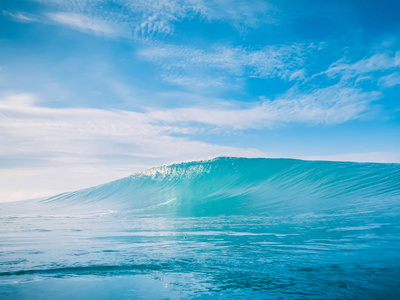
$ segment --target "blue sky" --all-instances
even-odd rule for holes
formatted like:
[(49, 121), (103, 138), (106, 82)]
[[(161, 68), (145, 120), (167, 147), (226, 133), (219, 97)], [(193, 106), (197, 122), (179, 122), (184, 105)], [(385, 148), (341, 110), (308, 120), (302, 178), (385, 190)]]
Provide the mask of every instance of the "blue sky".
[(125, 176), (145, 168), (171, 162), (210, 158), (217, 155), (387, 162), (400, 162), (400, 1), (315, 1), (170, 0), (103, 1), (99, 0), (3, 0), (0, 4), (0, 168), (0, 202), (39, 196), (90, 186)]

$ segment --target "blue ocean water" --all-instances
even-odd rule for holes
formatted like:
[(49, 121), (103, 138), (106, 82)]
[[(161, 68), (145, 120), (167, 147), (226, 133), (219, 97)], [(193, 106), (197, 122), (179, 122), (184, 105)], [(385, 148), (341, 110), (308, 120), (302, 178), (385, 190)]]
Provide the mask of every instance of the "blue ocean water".
[(212, 160), (177, 164), (155, 168), (100, 186), (43, 199), (0, 204), (0, 299), (214, 299), (400, 299), (400, 165), (340, 162), (321, 162), (286, 159), (254, 159), (221, 157)]

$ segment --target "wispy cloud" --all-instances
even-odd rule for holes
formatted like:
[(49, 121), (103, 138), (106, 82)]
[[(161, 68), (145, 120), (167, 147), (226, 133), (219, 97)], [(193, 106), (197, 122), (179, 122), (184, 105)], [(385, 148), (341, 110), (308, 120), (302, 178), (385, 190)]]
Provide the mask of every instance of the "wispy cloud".
[(379, 84), (380, 85), (386, 88), (392, 87), (398, 85), (400, 85), (400, 72), (397, 72), (381, 77), (378, 82)]
[[(230, 47), (224, 46), (214, 47), (210, 49), (201, 49), (197, 48), (162, 44), (141, 49), (136, 55), (146, 60), (152, 61), (162, 68), (163, 78), (172, 83), (184, 85), (190, 87), (193, 81), (198, 81), (202, 79), (214, 83), (210, 80), (214, 78), (221, 79), (226, 76), (226, 81), (220, 82), (230, 86), (227, 81), (232, 81), (232, 76), (237, 77), (246, 77), (269, 78), (278, 77), (291, 80), (304, 78), (304, 70), (299, 70), (304, 58), (305, 53), (308, 51), (308, 47), (301, 45), (296, 45), (266, 46), (260, 49), (248, 49), (241, 47)], [(174, 79), (178, 77), (184, 76), (185, 80), (179, 81)]]
[(106, 23), (110, 26), (117, 24), (122, 25), (136, 36), (141, 37), (146, 37), (158, 34), (170, 34), (174, 32), (174, 27), (175, 23), (187, 19), (198, 17), (209, 22), (215, 21), (228, 23), (237, 28), (249, 27), (256, 27), (263, 24), (276, 22), (276, 13), (277, 9), (267, 1), (259, 0), (248, 1), (226, 0), (127, 0), (123, 1), (119, 0), (101, 1), (79, 0), (72, 1), (62, 0), (36, 0), (45, 4), (51, 4), (64, 13), (66, 12), (80, 15)]
[(114, 24), (98, 19), (93, 18), (83, 15), (72, 13), (48, 13), (47, 15), (50, 20), (54, 22), (71, 28), (79, 31), (110, 36), (120, 36), (124, 34), (123, 28), (119, 27)]
[(91, 34), (115, 37), (123, 36), (128, 37), (131, 35), (129, 30), (122, 24), (102, 19), (102, 17), (95, 17), (79, 13), (71, 12), (54, 12), (36, 15), (23, 13), (24, 12), (13, 12), (3, 11), (4, 15), (9, 17), (18, 22), (26, 23), (37, 22), (48, 24), (55, 24), (65, 26), (78, 31)]
[(265, 99), (257, 103), (250, 104), (243, 108), (234, 107), (225, 103), (219, 106), (209, 107), (198, 107), (178, 108), (165, 110), (149, 111), (148, 114), (154, 121), (163, 121), (171, 124), (196, 122), (194, 123), (205, 124), (225, 128), (242, 130), (252, 128), (258, 129), (275, 127), (277, 124), (292, 123), (323, 124), (339, 124), (351, 120), (359, 118), (364, 114), (370, 110), (371, 102), (377, 100), (380, 95), (378, 92), (365, 92), (360, 89), (346, 87), (339, 85), (329, 87), (310, 91), (302, 93), (294, 89), (288, 92), (284, 95), (272, 101)]
[(7, 16), (18, 22), (26, 23), (37, 22), (38, 20), (38, 18), (36, 16), (22, 12), (12, 12), (3, 10), (3, 15)]
[(278, 10), (270, 1), (254, 0), (252, 1), (242, 0), (190, 0), (186, 2), (193, 7), (195, 11), (199, 12), (200, 16), (210, 21), (217, 20), (228, 22), (239, 28), (243, 26), (250, 27), (257, 27), (263, 24), (272, 24), (277, 22), (277, 14)]
[(226, 77), (222, 76), (216, 77), (203, 76), (205, 77), (197, 76), (198, 77), (191, 76), (187, 76), (176, 74), (167, 74), (162, 74), (162, 79), (171, 84), (181, 86), (189, 87), (193, 89), (216, 88), (227, 88), (226, 82), (230, 81), (229, 89), (231, 89), (235, 84), (234, 80), (230, 80)]
[(354, 63), (347, 62), (344, 58), (332, 64), (329, 69), (320, 74), (325, 74), (330, 77), (339, 77), (343, 80), (353, 79), (354, 78), (362, 75), (366, 75), (374, 72), (391, 70), (400, 67), (400, 51), (397, 51), (394, 55), (390, 55), (386, 53), (379, 53), (367, 58), (364, 58)]

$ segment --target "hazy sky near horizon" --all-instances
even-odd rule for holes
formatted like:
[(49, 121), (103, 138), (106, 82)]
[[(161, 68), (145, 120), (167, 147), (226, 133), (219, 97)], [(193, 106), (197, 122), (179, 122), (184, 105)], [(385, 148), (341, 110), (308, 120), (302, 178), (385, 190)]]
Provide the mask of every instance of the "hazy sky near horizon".
[(340, 0), (330, 1), (308, 0), (290, 1), (234, 0), (1, 0), (0, 8), (0, 202), (41, 196), (86, 187), (122, 177), (143, 169), (161, 164), (221, 156), (275, 157), (400, 163), (400, 0)]

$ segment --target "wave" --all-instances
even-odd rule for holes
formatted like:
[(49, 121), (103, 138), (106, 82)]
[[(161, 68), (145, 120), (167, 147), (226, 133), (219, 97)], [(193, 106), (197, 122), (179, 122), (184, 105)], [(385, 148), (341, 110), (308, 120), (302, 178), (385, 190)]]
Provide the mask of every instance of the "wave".
[(354, 209), (362, 205), (364, 210), (370, 206), (376, 209), (390, 209), (391, 204), (400, 199), (400, 164), (393, 164), (311, 161), (288, 159), (245, 158), (221, 157), (206, 161), (198, 161), (168, 165), (150, 169), (103, 185), (51, 197), (40, 201), (41, 205), (54, 209), (64, 209), (84, 206), (91, 209), (108, 210), (127, 210), (138, 213), (173, 214), (191, 216), (225, 214), (235, 214), (296, 213), (343, 208)]
[[(400, 255), (400, 165), (363, 163), (310, 161), (287, 159), (254, 159), (221, 157), (212, 160), (176, 164), (154, 168), (102, 185), (39, 200), (1, 204), (0, 209), (0, 239), (3, 245), (0, 252), (0, 298), (35, 298), (35, 294), (51, 299), (70, 291), (77, 291), (70, 298), (82, 298), (83, 286), (95, 298), (141, 298), (135, 295), (127, 297), (124, 291), (131, 290), (134, 294), (143, 289), (147, 298), (195, 298), (203, 294), (217, 297), (254, 299), (261, 298), (303, 298), (349, 299), (362, 298), (399, 299)], [(154, 296), (148, 294), (155, 286), (153, 279), (162, 284), (158, 290), (168, 293)]]

